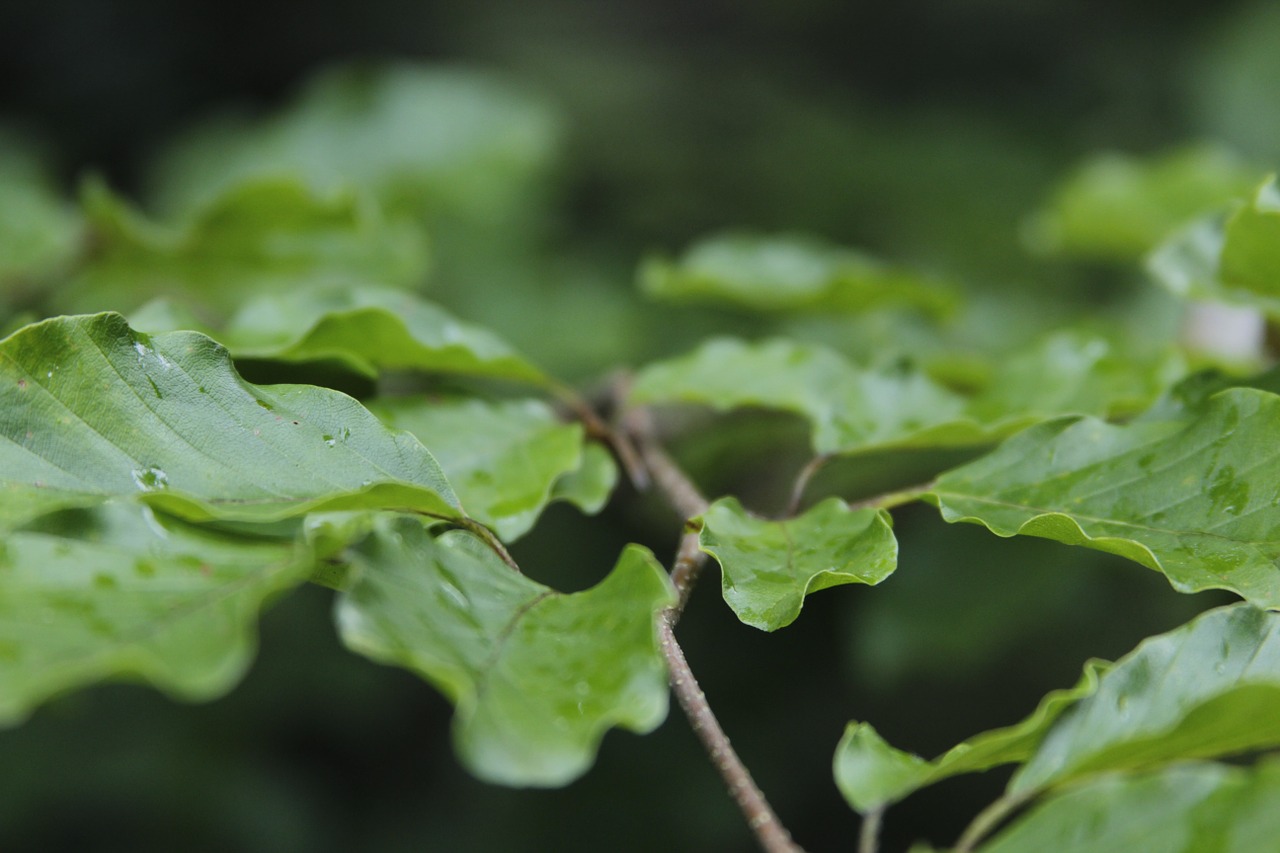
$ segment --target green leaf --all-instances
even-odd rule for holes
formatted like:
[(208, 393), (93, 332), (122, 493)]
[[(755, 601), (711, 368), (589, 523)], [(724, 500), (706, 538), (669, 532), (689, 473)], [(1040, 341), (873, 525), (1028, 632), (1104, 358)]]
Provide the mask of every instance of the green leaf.
[(1136, 849), (1149, 853), (1250, 853), (1272, 849), (1280, 832), (1280, 810), (1274, 806), (1280, 795), (1280, 763), (1273, 759), (1247, 769), (1207, 763), (1187, 764), (1135, 775), (1111, 774), (1064, 792), (1040, 804), (981, 849), (981, 853), (1107, 853)]
[(1102, 676), (1097, 691), (1066, 713), (1010, 782), (1009, 794), (1020, 795), (1054, 786), (1090, 773), (1119, 769), (1142, 768), (1179, 760), (1220, 756), (1280, 745), (1280, 615), (1243, 603), (1209, 611), (1181, 628), (1145, 641)]
[(1262, 184), (1246, 203), (1239, 204), (1227, 215), (1219, 214), (1198, 220), (1172, 236), (1148, 258), (1147, 266), (1154, 278), (1171, 291), (1182, 297), (1224, 302), (1256, 308), (1272, 318), (1280, 317), (1280, 194), (1273, 178)]
[(833, 350), (778, 339), (752, 344), (725, 338), (709, 341), (689, 355), (650, 365), (637, 375), (630, 400), (635, 403), (692, 402), (723, 409), (757, 406), (795, 413), (810, 420), (816, 452), (849, 454), (884, 448), (944, 447), (990, 443), (1028, 425), (1061, 414), (1127, 412), (1150, 402), (1183, 371), (1180, 362), (1162, 357), (1151, 363), (1131, 358), (1100, 336), (1063, 332), (1005, 360), (984, 390), (968, 398), (946, 389), (913, 367), (857, 368)]
[(389, 430), (354, 400), (338, 392), (306, 386), (253, 386), (237, 376), (225, 349), (201, 334), (178, 332), (150, 337), (133, 331), (119, 314), (57, 318), (27, 327), (0, 343), (0, 530), (55, 509), (94, 505), (113, 497), (134, 496), (150, 505), (193, 519), (217, 518), (262, 521), (298, 516), (314, 509), (396, 508), (455, 518), (462, 514), (457, 500), (431, 454), (411, 435)]
[(655, 627), (656, 614), (675, 600), (664, 572), (646, 549), (630, 545), (606, 580), (586, 591), (565, 596), (514, 572), (469, 535), (456, 531), (434, 541), (415, 519), (380, 520), (375, 533), (352, 557), (356, 579), (338, 603), (337, 617), (343, 639), (351, 649), (379, 661), (409, 668), (433, 683), (455, 703), (454, 742), (462, 762), (480, 778), (508, 785), (551, 786), (566, 784), (588, 770), (605, 730), (617, 726), (644, 733), (660, 725), (667, 711), (667, 683)]
[(265, 601), (306, 579), (314, 561), (310, 550), (289, 540), (266, 539), (214, 530), (168, 518), (144, 506), (114, 502), (89, 510), (77, 510), (42, 520), (41, 526), (8, 534), (0, 543), (0, 724), (18, 723), (38, 704), (58, 693), (107, 679), (144, 680), (181, 699), (210, 700), (230, 689), (246, 671), (254, 652), (254, 625)]
[(561, 476), (553, 486), (551, 499), (569, 502), (587, 514), (594, 514), (600, 511), (608, 501), (617, 483), (619, 471), (612, 455), (602, 444), (590, 442), (584, 444), (581, 461), (578, 468)]
[[(531, 529), (547, 502), (558, 497), (556, 487), (560, 480), (580, 471), (585, 462), (582, 425), (562, 423), (549, 405), (530, 399), (493, 402), (472, 398), (432, 398), (381, 399), (371, 403), (371, 410), (386, 424), (409, 431), (429, 446), (470, 516), (492, 527), (503, 540), (511, 541)], [(594, 470), (587, 475), (596, 482), (584, 482), (569, 489), (568, 496), (586, 509), (601, 502), (599, 491), (607, 495), (617, 474), (609, 457), (604, 454), (608, 473)], [(599, 457), (592, 457), (591, 466), (601, 466)]]
[(321, 195), (356, 185), (372, 193), (391, 210), (417, 213), (428, 207), (482, 222), (503, 214), (532, 190), (554, 157), (560, 134), (556, 118), (542, 102), (494, 76), (460, 69), (432, 69), (389, 63), (370, 67), (351, 66), (329, 70), (311, 80), (292, 104), (275, 116), (255, 122), (223, 118), (190, 131), (163, 155), (149, 183), (160, 208), (173, 211), (198, 209), (233, 185), (267, 176), (293, 176)]
[(1072, 688), (1049, 693), (1029, 716), (1015, 725), (982, 733), (966, 740), (931, 762), (888, 745), (868, 723), (850, 722), (835, 753), (834, 770), (837, 785), (851, 807), (863, 814), (882, 809), (927, 786), (960, 774), (984, 771), (1003, 764), (1023, 762), (1030, 757), (1064, 711), (1097, 690), (1100, 673), (1105, 673), (1108, 664), (1095, 660), (1086, 664), (1081, 680)]
[(153, 296), (178, 294), (221, 311), (229, 311), (250, 295), (324, 283), (371, 280), (402, 287), (417, 285), (427, 270), (427, 242), (417, 225), (403, 219), (386, 219), (371, 200), (350, 191), (332, 190), (322, 194), (290, 179), (265, 179), (235, 186), (203, 206), (189, 223), (171, 228), (148, 221), (99, 183), (86, 185), (83, 204), (95, 247), (60, 299), (63, 306), (75, 311), (131, 309)]
[(874, 509), (854, 510), (836, 497), (823, 501), (796, 518), (774, 521), (750, 516), (734, 497), (719, 499), (703, 514), (700, 547), (722, 565), (722, 596), (742, 622), (770, 632), (790, 624), (799, 616), (806, 595), (834, 586), (853, 583), (878, 584), (896, 569), (898, 547), (889, 513)]
[(942, 314), (954, 308), (955, 297), (936, 281), (904, 269), (890, 266), (854, 250), (833, 246), (811, 238), (789, 235), (762, 235), (727, 233), (704, 239), (688, 249), (677, 262), (652, 257), (640, 268), (640, 284), (649, 295), (664, 299), (720, 302), (766, 313), (782, 310), (858, 312), (883, 307), (915, 307)]
[(50, 275), (70, 261), (80, 246), (83, 228), (73, 208), (62, 199), (51, 176), (32, 147), (16, 135), (0, 129), (0, 297), (8, 295), (5, 291)]
[(1030, 224), (1028, 240), (1041, 251), (1108, 260), (1132, 261), (1155, 246), (1173, 230), (1206, 209), (1223, 205), (1247, 191), (1257, 180), (1259, 172), (1231, 153), (1217, 146), (1198, 145), (1180, 148), (1153, 158), (1139, 158), (1113, 153), (1097, 157), (1084, 164), (1058, 188), (1048, 206)]
[(1140, 419), (1125, 426), (1113, 426), (1091, 418), (1058, 420), (1036, 426), (1012, 438), (984, 458), (940, 476), (930, 498), (949, 522), (977, 522), (1000, 536), (1033, 535), (1117, 554), (1164, 573), (1180, 592), (1227, 588), (1262, 606), (1280, 606), (1280, 504), (1273, 500), (1280, 477), (1280, 459), (1273, 450), (1280, 444), (1280, 396), (1254, 389), (1230, 389), (1210, 398), (1203, 407), (1181, 418)]
[(438, 307), (409, 293), (382, 287), (363, 285), (298, 289), (249, 299), (219, 336), (237, 358), (273, 359), (291, 362), (336, 359), (365, 374), (375, 377), (381, 369), (406, 369), (545, 384), (550, 382), (544, 373), (487, 330), (459, 321)]

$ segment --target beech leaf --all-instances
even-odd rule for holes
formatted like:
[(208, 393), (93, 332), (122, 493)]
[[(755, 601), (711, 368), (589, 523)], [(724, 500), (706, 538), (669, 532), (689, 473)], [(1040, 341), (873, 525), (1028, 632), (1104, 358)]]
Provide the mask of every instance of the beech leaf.
[(337, 618), (343, 639), (351, 649), (379, 661), (409, 668), (434, 684), (456, 705), (453, 730), (456, 751), (469, 770), (485, 780), (516, 786), (561, 786), (589, 769), (603, 733), (613, 726), (648, 733), (665, 719), (669, 691), (654, 622), (658, 612), (674, 602), (674, 593), (664, 572), (646, 549), (629, 545), (608, 577), (590, 590), (567, 595), (556, 592), (513, 571), (470, 535), (455, 530), (434, 541), (416, 519), (378, 519), (374, 534), (351, 556), (355, 578), (338, 603)]

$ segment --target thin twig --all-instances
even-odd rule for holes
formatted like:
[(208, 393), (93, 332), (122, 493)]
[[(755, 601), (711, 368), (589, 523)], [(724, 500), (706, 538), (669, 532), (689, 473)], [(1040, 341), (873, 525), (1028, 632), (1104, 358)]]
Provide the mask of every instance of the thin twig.
[(672, 688), (695, 733), (705, 748), (763, 850), (767, 853), (802, 853), (802, 849), (793, 842), (732, 746), (719, 724), (693, 674), (683, 653), (674, 636), (675, 613), (668, 609), (659, 619), (661, 647), (669, 668)]
[(1022, 794), (1012, 796), (1006, 795), (1001, 797), (980, 812), (967, 827), (957, 841), (953, 853), (971, 853), (980, 841), (988, 835), (1033, 796), (1036, 792), (1027, 792)]
[(615, 429), (603, 420), (591, 405), (572, 388), (557, 383), (552, 385), (552, 391), (561, 402), (570, 409), (586, 428), (588, 435), (604, 443), (611, 448), (632, 484), (638, 490), (642, 491), (649, 486), (648, 472), (629, 437), (624, 431)]
[(819, 454), (809, 461), (801, 470), (797, 476), (793, 486), (786, 513), (789, 517), (797, 514), (807, 487), (812, 478), (834, 457), (830, 454)]

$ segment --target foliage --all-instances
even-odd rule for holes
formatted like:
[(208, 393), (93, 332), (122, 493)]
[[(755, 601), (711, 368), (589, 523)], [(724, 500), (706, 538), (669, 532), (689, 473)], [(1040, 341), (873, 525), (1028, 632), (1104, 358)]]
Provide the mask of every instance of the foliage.
[[(945, 522), (974, 522), (999, 537), (1036, 537), (1103, 551), (1160, 572), (1179, 593), (1225, 590), (1244, 598), (1145, 641), (1113, 664), (1091, 660), (1077, 686), (1049, 693), (1023, 722), (976, 735), (931, 761), (891, 746), (869, 722), (851, 722), (835, 750), (835, 784), (863, 821), (866, 850), (887, 807), (942, 779), (1014, 765), (1006, 791), (956, 843), (955, 850), (1116, 850), (1158, 831), (1167, 850), (1245, 849), (1273, 831), (1274, 760), (1237, 767), (1218, 762), (1280, 747), (1280, 659), (1274, 639), (1280, 605), (1280, 402), (1273, 373), (1253, 377), (1195, 364), (1168, 326), (1135, 316), (1072, 319), (1019, 340), (1014, 315), (984, 319), (992, 294), (825, 240), (745, 231), (710, 236), (673, 260), (643, 260), (638, 289), (660, 306), (639, 307), (631, 294), (600, 298), (672, 333), (651, 353), (616, 342), (616, 362), (643, 361), (633, 376), (596, 377), (576, 388), (484, 326), (459, 319), (424, 296), (433, 261), (453, 279), (441, 295), (483, 292), (503, 330), (543, 341), (537, 298), (514, 290), (557, 268), (517, 240), (486, 258), (485, 241), (528, 216), (558, 134), (555, 115), (529, 96), (484, 75), (403, 66), (329, 71), (277, 117), (192, 131), (159, 160), (148, 215), (91, 179), (74, 205), (61, 198), (20, 142), (1, 141), (0, 205), (0, 393), (0, 721), (15, 725), (55, 698), (106, 680), (144, 681), (181, 699), (208, 700), (232, 690), (251, 664), (257, 617), (271, 602), (309, 582), (334, 590), (338, 635), (353, 653), (421, 675), (453, 703), (457, 760), (480, 779), (512, 786), (564, 786), (589, 771), (608, 729), (650, 733), (667, 715), (667, 677), (761, 841), (771, 851), (791, 848), (711, 719), (673, 633), (703, 562), (719, 564), (724, 601), (743, 624), (772, 632), (798, 621), (809, 594), (843, 585), (877, 586), (899, 567), (895, 516), (936, 506)], [(1200, 147), (1145, 162), (1107, 156), (1070, 179), (1036, 218), (1043, 249), (1128, 263), (1151, 248), (1150, 269), (1176, 296), (1232, 302), (1274, 318), (1280, 286), (1280, 208), (1274, 184), (1232, 155)], [(626, 543), (614, 566), (581, 566), (591, 588), (568, 593), (525, 575), (506, 547), (529, 534), (556, 500), (589, 514), (635, 508), (644, 489), (664, 497), (687, 530), (669, 577), (643, 544)], [(716, 480), (696, 465), (698, 440), (750, 483), (710, 502), (663, 447), (669, 441), (701, 484)], [(812, 451), (770, 445), (767, 410), (800, 421)], [(880, 464), (884, 493), (839, 473)], [(591, 318), (567, 312), (554, 321), (591, 339)], [(581, 559), (568, 541), (557, 560)]]

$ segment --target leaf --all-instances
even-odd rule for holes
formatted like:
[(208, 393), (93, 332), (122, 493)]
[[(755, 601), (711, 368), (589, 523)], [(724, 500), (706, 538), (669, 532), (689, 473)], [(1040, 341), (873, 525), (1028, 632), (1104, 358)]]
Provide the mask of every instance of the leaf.
[(201, 208), (189, 223), (170, 227), (150, 222), (99, 183), (89, 183), (82, 194), (85, 211), (95, 248), (60, 298), (62, 306), (76, 311), (130, 309), (155, 296), (178, 294), (227, 313), (250, 295), (335, 282), (374, 280), (402, 287), (417, 285), (425, 276), (428, 260), (426, 239), (417, 226), (403, 219), (386, 219), (373, 202), (351, 191), (331, 190), (323, 194), (294, 180), (279, 178), (236, 185)]
[(608, 501), (617, 483), (619, 472), (613, 457), (605, 447), (595, 442), (584, 443), (581, 461), (578, 468), (563, 475), (553, 485), (551, 499), (569, 502), (588, 514), (594, 514), (600, 511)]
[(606, 580), (589, 590), (565, 596), (512, 571), (472, 537), (456, 531), (434, 541), (416, 520), (379, 520), (375, 534), (352, 556), (356, 579), (338, 603), (337, 619), (344, 642), (355, 651), (382, 662), (407, 667), (430, 681), (457, 705), (453, 728), (456, 751), (467, 768), (482, 779), (509, 785), (554, 786), (566, 784), (589, 769), (603, 733), (614, 725), (644, 733), (660, 724), (667, 711), (667, 683), (655, 627), (656, 613), (675, 602), (667, 577), (646, 549), (629, 545)]
[(1280, 811), (1274, 807), (1280, 792), (1280, 763), (1272, 759), (1248, 769), (1205, 763), (1187, 764), (1135, 775), (1111, 774), (1064, 792), (1040, 804), (981, 849), (982, 853), (1109, 853), (1126, 849), (1166, 853), (1252, 853), (1273, 848), (1280, 829)]
[(1182, 370), (1181, 364), (1163, 357), (1152, 363), (1134, 360), (1099, 336), (1065, 332), (1045, 339), (1034, 347), (1006, 359), (984, 391), (968, 398), (946, 389), (913, 367), (857, 368), (833, 350), (778, 339), (752, 344), (725, 338), (709, 341), (689, 355), (650, 365), (637, 375), (630, 399), (634, 403), (694, 402), (722, 409), (755, 405), (795, 413), (811, 421), (815, 452), (849, 454), (884, 448), (951, 447), (993, 442), (1028, 425), (1064, 413), (1102, 413), (1129, 411), (1151, 402)]
[(265, 601), (306, 579), (314, 560), (310, 550), (289, 540), (275, 540), (219, 531), (174, 520), (144, 506), (110, 502), (93, 509), (73, 511), (43, 520), (41, 526), (8, 534), (0, 543), (0, 724), (17, 724), (37, 705), (56, 694), (107, 679), (143, 680), (183, 700), (207, 700), (227, 692), (246, 672), (255, 649), (254, 626)]
[(1209, 611), (1177, 630), (1146, 640), (1103, 675), (1095, 692), (1065, 713), (1009, 784), (1009, 794), (1018, 795), (1041, 790), (1096, 772), (1147, 767), (1180, 760), (1221, 756), (1280, 745), (1280, 615), (1242, 603)]
[(409, 293), (382, 287), (363, 285), (300, 289), (263, 295), (248, 301), (219, 336), (238, 358), (268, 359), (295, 362), (336, 358), (363, 374), (374, 376), (385, 369), (406, 369), (544, 384), (550, 382), (544, 373), (487, 330), (459, 321), (441, 309)]
[(19, 136), (0, 128), (0, 295), (8, 296), (7, 290), (50, 275), (72, 259), (81, 244), (82, 226), (72, 207), (61, 198), (54, 181), (33, 149)]
[(1172, 236), (1152, 253), (1147, 262), (1148, 269), (1155, 279), (1175, 294), (1183, 297), (1223, 302), (1256, 308), (1272, 318), (1280, 317), (1280, 234), (1280, 193), (1273, 178), (1262, 184), (1246, 203), (1239, 204), (1228, 214), (1217, 214), (1196, 221)]
[(702, 515), (701, 549), (715, 558), (722, 568), (722, 594), (742, 622), (770, 632), (790, 624), (799, 616), (806, 595), (834, 586), (853, 583), (878, 584), (897, 568), (897, 544), (888, 512), (874, 509), (854, 510), (836, 497), (821, 502), (797, 518), (773, 521), (749, 515), (734, 497), (719, 499)]
[(1229, 389), (1209, 398), (1202, 408), (1183, 418), (1141, 419), (1124, 426), (1112, 426), (1092, 418), (1056, 420), (1028, 429), (973, 463), (940, 476), (930, 497), (948, 522), (978, 522), (999, 536), (1033, 535), (1117, 554), (1164, 573), (1176, 589), (1185, 592), (1227, 588), (1262, 606), (1280, 606), (1280, 504), (1274, 499), (1280, 478), (1280, 396), (1254, 389)]
[(887, 265), (855, 250), (833, 246), (814, 239), (792, 235), (762, 235), (726, 233), (702, 240), (687, 250), (678, 261), (650, 257), (640, 268), (640, 284), (649, 295), (670, 300), (719, 302), (766, 313), (783, 310), (858, 312), (883, 307), (916, 307), (940, 315), (954, 309), (955, 297), (938, 282), (908, 270)]
[(1099, 675), (1106, 672), (1108, 664), (1095, 660), (1087, 663), (1080, 681), (1072, 688), (1049, 693), (1029, 716), (1015, 725), (982, 733), (966, 740), (932, 761), (898, 750), (887, 744), (869, 723), (850, 722), (835, 753), (834, 770), (837, 785), (851, 807), (863, 814), (880, 810), (927, 786), (960, 774), (984, 771), (1005, 764), (1022, 762), (1029, 758), (1064, 711), (1098, 689)]
[(560, 134), (556, 117), (541, 101), (495, 76), (453, 68), (425, 69), (404, 62), (330, 69), (311, 80), (291, 105), (273, 117), (253, 122), (223, 118), (187, 132), (163, 156), (149, 183), (159, 207), (173, 212), (198, 209), (234, 185), (268, 176), (291, 176), (321, 195), (357, 186), (371, 193), (391, 211), (419, 213), (424, 207), (483, 222), (501, 216), (531, 190), (554, 157)]
[[(579, 471), (585, 460), (582, 425), (562, 423), (548, 405), (532, 399), (491, 402), (473, 398), (399, 398), (373, 401), (370, 409), (386, 424), (409, 431), (429, 446), (471, 517), (491, 526), (503, 540), (511, 541), (531, 529), (546, 504), (557, 497), (556, 483)], [(612, 473), (607, 483), (584, 484), (568, 493), (582, 505), (597, 504), (601, 485), (606, 496), (617, 474), (607, 453), (604, 463)], [(592, 475), (602, 479), (603, 471)]]
[(1112, 153), (1101, 155), (1083, 164), (1057, 189), (1048, 205), (1030, 224), (1028, 238), (1039, 250), (1094, 259), (1132, 261), (1151, 249), (1176, 228), (1207, 209), (1223, 205), (1247, 191), (1256, 181), (1259, 173), (1226, 149), (1208, 145), (1194, 145), (1173, 150), (1153, 158), (1141, 158)]
[(396, 508), (455, 518), (463, 514), (436, 461), (412, 435), (388, 430), (354, 400), (337, 392), (306, 386), (254, 386), (238, 377), (224, 348), (202, 334), (178, 332), (150, 337), (133, 331), (119, 314), (57, 318), (27, 327), (0, 343), (0, 530), (56, 509), (95, 505), (113, 497), (132, 497), (184, 517), (267, 521), (297, 516), (316, 509)]

